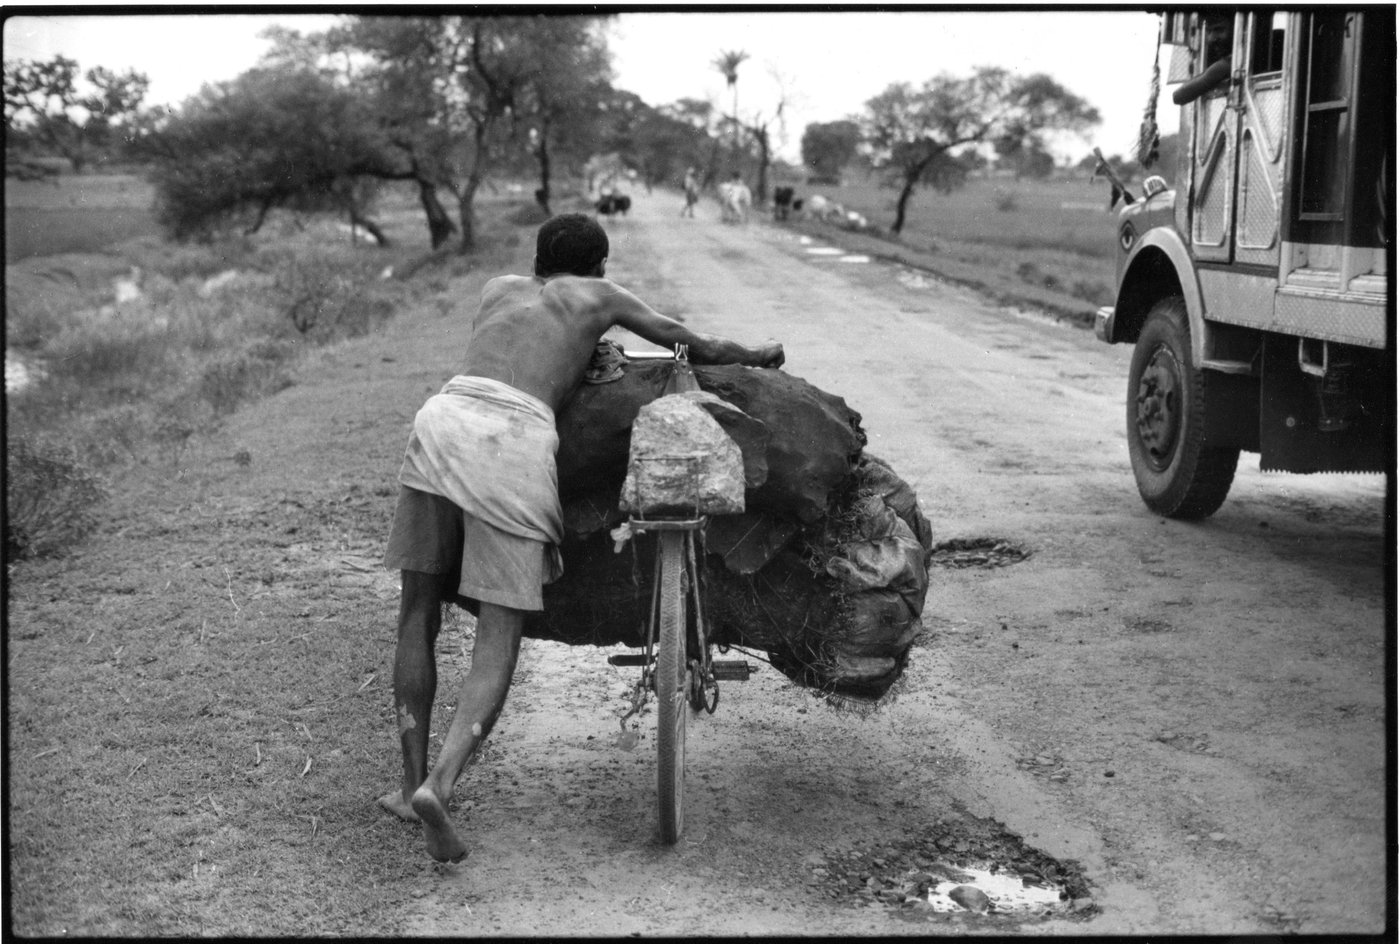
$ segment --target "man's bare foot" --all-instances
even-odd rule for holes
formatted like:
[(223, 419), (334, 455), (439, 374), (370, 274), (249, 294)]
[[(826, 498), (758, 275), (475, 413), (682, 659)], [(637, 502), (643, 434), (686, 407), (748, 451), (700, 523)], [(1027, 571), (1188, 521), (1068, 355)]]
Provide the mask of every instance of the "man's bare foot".
[(404, 798), (402, 790), (394, 790), (378, 798), (379, 805), (400, 819), (409, 822), (419, 822), (420, 818), (413, 809), (410, 801)]
[(425, 783), (414, 793), (411, 803), (412, 808), (422, 820), (428, 853), (434, 860), (452, 863), (458, 862), (467, 855), (467, 848), (457, 835), (451, 824), (444, 805)]

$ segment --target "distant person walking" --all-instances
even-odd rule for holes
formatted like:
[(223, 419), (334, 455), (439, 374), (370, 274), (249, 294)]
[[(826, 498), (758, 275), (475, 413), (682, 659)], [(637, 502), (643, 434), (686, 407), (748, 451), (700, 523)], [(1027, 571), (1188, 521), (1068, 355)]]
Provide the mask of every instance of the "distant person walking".
[(699, 199), (699, 184), (694, 167), (687, 167), (683, 185), (684, 189), (685, 204), (681, 212), (682, 217), (694, 218), (694, 208)]

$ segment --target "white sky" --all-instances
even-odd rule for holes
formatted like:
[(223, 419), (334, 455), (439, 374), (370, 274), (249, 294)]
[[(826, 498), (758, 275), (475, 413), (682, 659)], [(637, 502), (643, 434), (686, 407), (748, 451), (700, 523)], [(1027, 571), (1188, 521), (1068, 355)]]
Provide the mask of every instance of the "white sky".
[[(630, 13), (615, 17), (609, 31), (618, 87), (633, 91), (654, 106), (685, 97), (709, 100), (728, 110), (730, 94), (713, 61), (724, 51), (744, 51), (750, 56), (739, 68), (739, 109), (745, 119), (772, 117), (779, 98), (778, 76), (787, 90), (786, 138), (778, 143), (782, 156), (796, 160), (804, 127), (811, 122), (838, 120), (860, 110), (864, 102), (897, 80), (918, 83), (943, 72), (963, 76), (979, 65), (1000, 65), (1018, 74), (1045, 72), (1099, 109), (1104, 123), (1087, 138), (1061, 141), (1059, 149), (1076, 159), (1098, 145), (1107, 154), (1131, 152), (1148, 95), (1157, 31), (1157, 15), (1125, 10), (964, 10), (956, 12), (871, 11), (851, 9), (844, 12)], [(146, 103), (178, 105), (208, 82), (228, 80), (254, 66), (269, 44), (257, 35), (274, 22), (308, 33), (326, 29), (337, 17), (318, 13), (23, 16), (21, 6), (8, 6), (4, 30), (4, 59), (46, 59), (60, 53), (77, 60), (83, 71), (95, 65), (142, 71), (152, 80)], [(1175, 110), (1168, 104), (1157, 113), (1165, 134), (1176, 127)]]

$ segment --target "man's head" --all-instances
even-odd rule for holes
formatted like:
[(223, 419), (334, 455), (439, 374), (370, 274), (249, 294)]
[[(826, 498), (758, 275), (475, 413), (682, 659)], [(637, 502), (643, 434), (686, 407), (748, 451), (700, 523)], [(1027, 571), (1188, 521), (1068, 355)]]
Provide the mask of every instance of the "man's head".
[(542, 225), (538, 231), (535, 264), (535, 276), (542, 277), (559, 274), (571, 274), (581, 276), (603, 276), (610, 243), (605, 232), (593, 217), (580, 213), (571, 213), (555, 216)]
[(1204, 59), (1207, 64), (1231, 54), (1233, 27), (1233, 13), (1209, 13), (1204, 16)]

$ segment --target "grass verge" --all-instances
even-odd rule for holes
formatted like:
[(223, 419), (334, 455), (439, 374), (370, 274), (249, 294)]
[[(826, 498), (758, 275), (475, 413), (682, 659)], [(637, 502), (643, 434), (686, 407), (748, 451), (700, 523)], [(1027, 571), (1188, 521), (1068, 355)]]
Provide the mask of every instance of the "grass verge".
[[(402, 934), (406, 902), (434, 867), (424, 863), (418, 833), (386, 817), (372, 802), (397, 776), (390, 697), (395, 580), (377, 562), (393, 505), (392, 475), (404, 441), (396, 432), (406, 402), (440, 379), (441, 364), (421, 354), (390, 356), (379, 312), (356, 322), (356, 298), (382, 299), (397, 320), (425, 321), (456, 338), (458, 306), (478, 296), (484, 271), (517, 270), (526, 232), (505, 218), (519, 207), (504, 201), (482, 207), (482, 250), (468, 259), (447, 259), (407, 282), (377, 279), (387, 258), (417, 258), (320, 244), (312, 227), (221, 250), (136, 245), (87, 272), (76, 257), (51, 264), (75, 270), (48, 283), (93, 288), (86, 311), (51, 305), (59, 324), (32, 327), (47, 376), (9, 404), (26, 425), (9, 431), (34, 436), (46, 416), (60, 423), (52, 433), (119, 482), (65, 554), (9, 563), (7, 705), (9, 875), (6, 930), (27, 936), (284, 937)], [(110, 274), (143, 268), (142, 296), (99, 318)], [(299, 286), (325, 303), (306, 333), (293, 327), (278, 292)], [(281, 383), (294, 386), (257, 405), (248, 401)], [(225, 270), (240, 274), (217, 290), (201, 291)]]
[(872, 180), (853, 182), (839, 188), (817, 188), (823, 195), (864, 216), (870, 225), (862, 230), (798, 216), (785, 225), (843, 247), (915, 268), (973, 289), (1006, 306), (1036, 309), (1080, 326), (1092, 327), (1094, 310), (1113, 301), (1115, 285), (1114, 215), (1109, 212), (1105, 187), (1075, 180), (1026, 181), (978, 180), (947, 196), (922, 189), (911, 198), (904, 232), (897, 236), (887, 230), (893, 219), (895, 193)]

